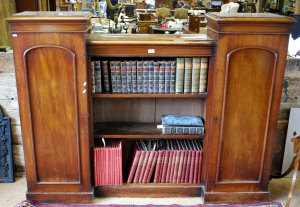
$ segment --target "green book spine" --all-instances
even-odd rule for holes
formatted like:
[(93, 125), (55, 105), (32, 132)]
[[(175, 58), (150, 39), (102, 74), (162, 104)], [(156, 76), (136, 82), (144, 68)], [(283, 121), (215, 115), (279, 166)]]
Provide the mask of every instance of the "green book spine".
[(192, 73), (192, 58), (185, 58), (185, 62), (184, 75), (184, 92), (185, 94), (189, 94), (191, 93), (191, 89)]
[(184, 67), (185, 69), (184, 63), (185, 65), (184, 60), (184, 58), (177, 58), (176, 69), (176, 93), (179, 94), (183, 93), (184, 79)]
[(200, 64), (201, 58), (193, 58), (192, 63), (192, 86), (191, 90), (193, 90), (190, 92), (195, 93), (193, 94), (199, 93), (199, 86), (200, 70)]

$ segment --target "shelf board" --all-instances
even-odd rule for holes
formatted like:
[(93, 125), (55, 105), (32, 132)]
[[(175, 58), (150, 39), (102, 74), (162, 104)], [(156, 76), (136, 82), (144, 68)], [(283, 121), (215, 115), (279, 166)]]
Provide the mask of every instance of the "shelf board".
[(186, 139), (196, 139), (205, 137), (202, 135), (162, 135), (162, 131), (161, 129), (157, 129), (157, 123), (126, 123), (122, 122), (124, 123), (96, 123), (95, 125), (95, 129), (94, 138), (135, 138), (133, 139), (140, 138), (145, 139), (150, 138), (171, 139), (175, 139), (179, 138)]
[(93, 93), (93, 98), (207, 98), (207, 93), (193, 94), (105, 94), (95, 93), (94, 95)]
[(94, 191), (96, 197), (199, 197), (203, 195), (203, 185), (197, 184), (156, 184), (150, 183), (148, 184), (124, 184), (120, 186), (95, 186)]

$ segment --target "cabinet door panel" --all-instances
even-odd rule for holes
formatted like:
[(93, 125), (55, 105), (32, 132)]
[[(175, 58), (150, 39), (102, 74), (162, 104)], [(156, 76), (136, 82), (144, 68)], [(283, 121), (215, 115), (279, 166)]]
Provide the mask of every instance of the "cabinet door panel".
[[(253, 48), (246, 47), (231, 51), (227, 56), (224, 96), (221, 125), (220, 144), (219, 148), (220, 156), (218, 160), (218, 165), (216, 182), (220, 184), (246, 183), (260, 183), (262, 176), (262, 169), (264, 164), (265, 146), (267, 140), (270, 114), (274, 83), (277, 55), (272, 51), (261, 47)], [(232, 166), (236, 166), (238, 169), (232, 169)]]
[[(28, 85), (31, 115), (32, 133), (34, 147), (36, 172), (36, 182), (80, 182), (79, 141), (78, 120), (77, 111), (78, 107), (77, 100), (76, 77), (75, 54), (71, 51), (62, 47), (52, 47), (46, 46), (44, 47), (36, 47), (28, 50), (24, 56), (26, 67), (28, 81)], [(65, 61), (56, 61), (58, 57)]]

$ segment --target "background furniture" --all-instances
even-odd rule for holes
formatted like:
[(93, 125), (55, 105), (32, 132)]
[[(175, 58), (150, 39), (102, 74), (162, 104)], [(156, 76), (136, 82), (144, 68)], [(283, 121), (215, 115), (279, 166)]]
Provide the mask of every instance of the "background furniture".
[(175, 19), (188, 19), (188, 9), (182, 8), (176, 8), (174, 12), (174, 15)]
[(162, 17), (169, 17), (171, 14), (171, 12), (169, 8), (161, 7), (163, 8), (157, 8), (156, 11), (159, 15), (162, 15)]
[[(140, 197), (203, 196), (206, 203), (238, 203), (269, 200), (268, 184), (271, 164), (271, 155), (275, 136), (290, 27), (295, 21), (291, 18), (262, 14), (248, 15), (211, 13), (207, 15), (208, 35), (191, 35), (187, 38), (179, 35), (112, 35), (98, 35), (86, 34), (91, 14), (81, 12), (67, 16), (60, 16), (56, 13), (19, 13), (9, 18), (12, 33), (21, 119), (28, 187), (27, 199), (50, 202), (91, 203), (94, 196), (121, 196)], [(204, 145), (201, 184), (125, 184), (121, 186), (99, 186), (92, 189), (92, 159), (90, 154), (96, 140), (103, 137), (108, 138), (120, 138), (129, 143), (130, 139), (173, 138), (203, 139)], [(91, 94), (91, 61), (95, 58), (121, 58), (139, 58), (209, 57), (208, 92), (199, 94)], [(148, 125), (153, 126), (160, 122), (160, 115), (169, 113), (198, 115), (205, 118), (205, 136), (189, 135), (162, 135), (156, 131), (149, 130)], [(130, 151), (124, 150), (124, 155), (128, 155)], [(127, 130), (119, 130), (125, 126)]]

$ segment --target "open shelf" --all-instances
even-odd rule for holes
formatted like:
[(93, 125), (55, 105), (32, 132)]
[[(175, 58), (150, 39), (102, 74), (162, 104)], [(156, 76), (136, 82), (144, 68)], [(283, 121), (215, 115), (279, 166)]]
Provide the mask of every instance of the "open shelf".
[(105, 94), (95, 93), (94, 95), (93, 93), (93, 98), (207, 98), (207, 93), (193, 94)]
[(201, 197), (203, 194), (203, 186), (199, 184), (158, 184), (148, 183), (146, 184), (124, 184), (121, 186), (95, 186), (94, 191), (96, 197)]
[(96, 123), (95, 126), (95, 133), (94, 137), (97, 138), (141, 138), (145, 139), (150, 138), (163, 138), (172, 139), (176, 138), (187, 139), (196, 139), (205, 137), (202, 135), (162, 135), (162, 131), (161, 129), (157, 129), (157, 123), (127, 123), (121, 122), (123, 123)]

